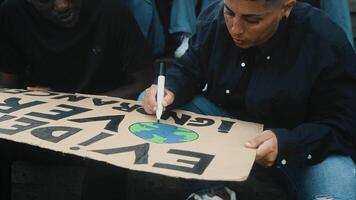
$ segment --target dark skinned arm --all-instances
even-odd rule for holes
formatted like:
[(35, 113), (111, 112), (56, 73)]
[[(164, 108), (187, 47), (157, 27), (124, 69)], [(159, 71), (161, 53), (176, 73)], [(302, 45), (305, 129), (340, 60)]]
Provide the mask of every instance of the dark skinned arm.
[(22, 83), (21, 79), (18, 75), (6, 73), (0, 72), (0, 87), (3, 88), (21, 88), (23, 86)]
[(132, 81), (128, 84), (121, 87), (117, 89), (106, 92), (101, 95), (103, 95), (122, 98), (127, 99), (137, 100), (138, 95), (146, 88), (151, 84), (152, 80), (153, 69), (152, 68), (148, 68), (131, 74)]
[(50, 91), (50, 88), (46, 87), (38, 86), (25, 86), (23, 83), (23, 79), (18, 75), (6, 73), (0, 72), (0, 88), (6, 88), (15, 89), (22, 88), (33, 91), (37, 91), (46, 92)]

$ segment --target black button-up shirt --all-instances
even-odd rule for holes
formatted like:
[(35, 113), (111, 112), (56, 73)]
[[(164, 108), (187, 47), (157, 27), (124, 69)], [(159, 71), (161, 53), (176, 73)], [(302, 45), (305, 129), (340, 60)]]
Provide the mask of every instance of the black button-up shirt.
[[(238, 119), (251, 121), (265, 124), (266, 129), (272, 129), (278, 140), (278, 158), (276, 162), (276, 166), (287, 171), (291, 169), (295, 170), (306, 165), (319, 162), (332, 153), (350, 155), (355, 161), (356, 135), (356, 56), (343, 31), (322, 12), (304, 3), (297, 3), (287, 20), (282, 20), (277, 31), (272, 38), (263, 45), (249, 49), (242, 49), (236, 46), (228, 32), (223, 15), (223, 2), (219, 2), (204, 11), (199, 18), (197, 26), (197, 33), (191, 40), (189, 49), (184, 56), (176, 61), (174, 66), (167, 71), (167, 88), (174, 92), (176, 97), (175, 105), (178, 106), (188, 102), (195, 95), (202, 94)], [(206, 92), (202, 93), (202, 88), (208, 84)]]

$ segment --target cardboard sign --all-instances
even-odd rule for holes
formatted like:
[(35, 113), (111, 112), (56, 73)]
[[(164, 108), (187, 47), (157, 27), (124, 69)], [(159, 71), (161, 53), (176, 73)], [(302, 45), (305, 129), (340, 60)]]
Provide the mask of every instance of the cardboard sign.
[(159, 124), (157, 124), (155, 116), (145, 114), (140, 102), (110, 97), (76, 94), (69, 94), (53, 92), (46, 93), (15, 89), (0, 89), (0, 139), (4, 139), (28, 144), (50, 150), (62, 152), (109, 163), (116, 166), (134, 170), (156, 173), (168, 176), (190, 179), (234, 181), (242, 181), (246, 179), (251, 169), (255, 156), (255, 150), (244, 148), (244, 143), (262, 132), (263, 126), (259, 124), (244, 122), (233, 119), (208, 116), (177, 110), (165, 112)]

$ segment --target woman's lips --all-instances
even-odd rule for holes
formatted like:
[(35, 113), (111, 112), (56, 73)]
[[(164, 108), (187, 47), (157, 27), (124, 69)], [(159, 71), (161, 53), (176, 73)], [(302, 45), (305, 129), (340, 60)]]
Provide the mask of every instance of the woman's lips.
[(245, 43), (246, 40), (242, 39), (233, 38), (233, 40), (235, 43), (236, 44), (241, 44)]

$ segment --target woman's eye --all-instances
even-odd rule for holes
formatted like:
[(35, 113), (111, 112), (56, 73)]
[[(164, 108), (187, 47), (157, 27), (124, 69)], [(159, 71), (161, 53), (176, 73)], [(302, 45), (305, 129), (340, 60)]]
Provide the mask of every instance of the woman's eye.
[(234, 16), (234, 13), (227, 11), (225, 11), (225, 14), (229, 16)]
[(246, 18), (245, 21), (252, 24), (258, 24), (260, 21), (260, 19), (252, 19)]

